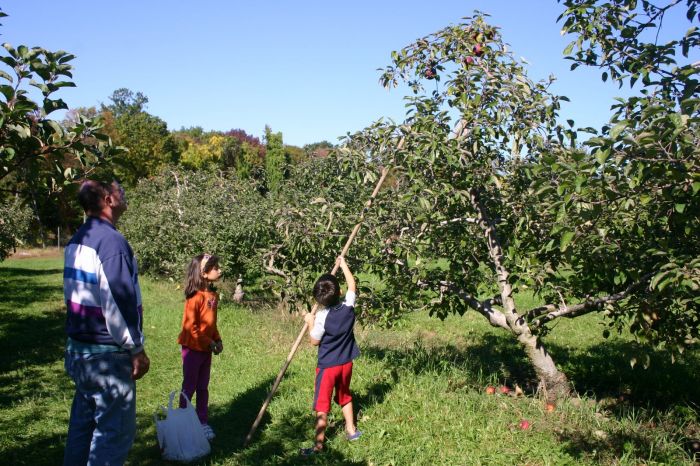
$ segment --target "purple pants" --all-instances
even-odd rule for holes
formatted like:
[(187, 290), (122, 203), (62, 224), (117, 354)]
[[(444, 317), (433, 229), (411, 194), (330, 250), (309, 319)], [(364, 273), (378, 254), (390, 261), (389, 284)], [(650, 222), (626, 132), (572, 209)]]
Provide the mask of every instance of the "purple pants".
[[(196, 392), (196, 412), (199, 419), (202, 424), (207, 424), (208, 420), (208, 400), (209, 396), (208, 387), (210, 379), (210, 373), (212, 356), (212, 352), (205, 352), (197, 351), (182, 345), (183, 378), (182, 390), (191, 401), (193, 396)], [(180, 408), (185, 407), (185, 401), (181, 396), (180, 403)]]

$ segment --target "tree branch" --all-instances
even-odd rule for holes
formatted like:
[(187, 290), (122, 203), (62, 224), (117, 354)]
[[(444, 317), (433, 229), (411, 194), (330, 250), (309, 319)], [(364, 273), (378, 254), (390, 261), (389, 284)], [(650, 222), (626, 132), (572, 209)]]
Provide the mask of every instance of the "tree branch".
[[(482, 301), (476, 298), (471, 294), (459, 288), (453, 283), (443, 280), (436, 283), (439, 287), (441, 292), (448, 291), (460, 298), (472, 309), (484, 316), (492, 326), (502, 328), (506, 330), (510, 330), (505, 315), (499, 310), (493, 308), (493, 305), (501, 305), (501, 300), (500, 296), (496, 296), (490, 299), (486, 299)], [(428, 288), (431, 284), (424, 281), (419, 281), (418, 286), (422, 288)]]
[(588, 299), (584, 302), (573, 305), (562, 305), (558, 306), (550, 304), (534, 308), (527, 312), (525, 317), (527, 321), (531, 321), (531, 325), (537, 328), (542, 326), (548, 322), (560, 317), (572, 318), (596, 311), (606, 304), (610, 304), (624, 299), (630, 295), (632, 291), (641, 286), (650, 278), (654, 275), (651, 273), (646, 275), (636, 282), (630, 285), (623, 291), (606, 296), (593, 299)]
[(289, 278), (285, 272), (279, 269), (274, 266), (274, 261), (279, 251), (282, 247), (282, 245), (274, 245), (271, 250), (263, 255), (263, 268), (269, 273), (273, 275), (279, 276), (283, 278), (289, 283)]

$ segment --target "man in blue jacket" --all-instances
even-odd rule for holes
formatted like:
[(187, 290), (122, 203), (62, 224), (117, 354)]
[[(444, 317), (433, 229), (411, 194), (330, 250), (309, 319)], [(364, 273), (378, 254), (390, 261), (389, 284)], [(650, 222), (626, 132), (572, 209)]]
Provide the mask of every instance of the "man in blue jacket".
[(89, 180), (80, 185), (78, 199), (88, 218), (65, 247), (64, 292), (67, 309), (66, 329), (67, 337), (65, 369), (76, 384), (64, 457), (64, 465), (123, 465), (134, 440), (136, 428), (136, 399), (135, 382), (148, 371), (150, 362), (144, 350), (144, 338), (142, 330), (142, 306), (137, 264), (131, 247), (115, 226), (127, 207), (124, 191), (117, 182), (107, 183)]

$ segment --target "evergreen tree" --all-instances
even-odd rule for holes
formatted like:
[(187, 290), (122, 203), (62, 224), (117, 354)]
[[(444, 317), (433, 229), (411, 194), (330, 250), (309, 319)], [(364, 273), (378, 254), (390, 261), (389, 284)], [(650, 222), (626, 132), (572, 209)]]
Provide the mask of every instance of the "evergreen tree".
[(270, 127), (266, 125), (265, 132), (265, 138), (266, 150), (265, 165), (267, 184), (268, 190), (273, 193), (278, 192), (286, 175), (288, 163), (283, 143), (282, 132), (273, 133)]

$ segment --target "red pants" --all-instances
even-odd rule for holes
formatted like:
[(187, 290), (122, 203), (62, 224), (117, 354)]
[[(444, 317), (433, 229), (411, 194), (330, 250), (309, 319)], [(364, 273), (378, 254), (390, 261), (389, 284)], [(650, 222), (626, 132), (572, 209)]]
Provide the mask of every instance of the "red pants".
[(314, 411), (328, 413), (331, 407), (331, 396), (335, 388), (335, 394), (334, 401), (342, 407), (353, 400), (349, 389), (352, 376), (352, 371), (353, 363), (349, 362), (342, 365), (334, 366), (326, 368), (316, 368), (316, 375), (313, 408)]

